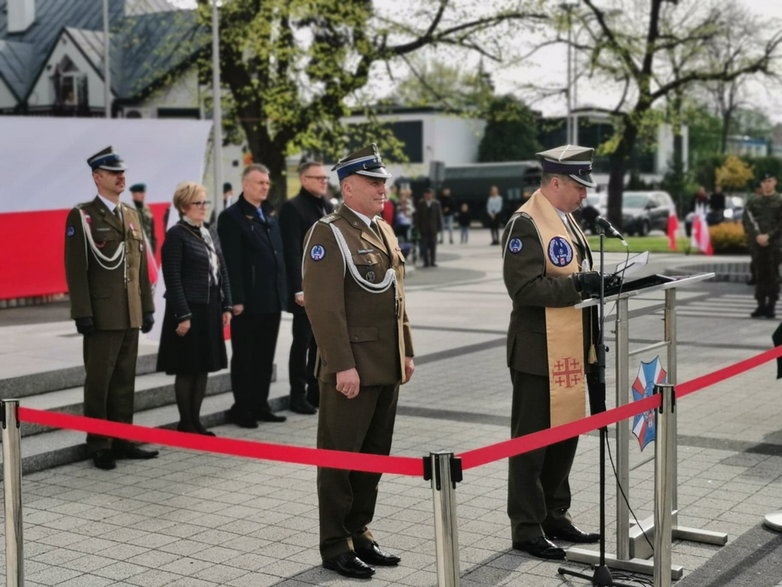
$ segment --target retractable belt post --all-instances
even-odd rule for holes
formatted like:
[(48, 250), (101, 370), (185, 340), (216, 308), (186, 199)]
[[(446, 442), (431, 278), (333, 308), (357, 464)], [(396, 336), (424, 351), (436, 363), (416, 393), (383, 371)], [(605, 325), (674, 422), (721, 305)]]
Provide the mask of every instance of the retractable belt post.
[(23, 538), (21, 484), (21, 452), (20, 448), (21, 436), (18, 414), (19, 400), (14, 399), (0, 401), (0, 416), (2, 420), (3, 468), (3, 487), (4, 491), (6, 582), (6, 587), (20, 587), (24, 584), (23, 575)]
[(460, 583), (460, 572), (455, 492), (456, 484), (462, 480), (462, 470), (461, 459), (454, 457), (453, 452), (440, 451), (431, 453), (428, 457), (423, 458), (425, 480), (430, 480), (433, 494), (434, 522), (436, 547), (438, 587), (458, 587)]
[(674, 447), (676, 440), (674, 433), (675, 388), (670, 384), (656, 384), (653, 393), (662, 395), (661, 406), (656, 412), (656, 424), (657, 436), (655, 444), (655, 499), (654, 522), (654, 587), (670, 587), (671, 583), (672, 498), (673, 493)]

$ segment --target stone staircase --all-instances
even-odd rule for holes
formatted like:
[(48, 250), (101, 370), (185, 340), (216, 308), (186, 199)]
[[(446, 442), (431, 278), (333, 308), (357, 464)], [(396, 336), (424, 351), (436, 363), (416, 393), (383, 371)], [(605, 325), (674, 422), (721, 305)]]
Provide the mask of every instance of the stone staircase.
[[(82, 365), (9, 378), (0, 378), (0, 399), (18, 399), (23, 407), (80, 415), (83, 413), (83, 392), (84, 368)], [(30, 473), (73, 462), (87, 458), (84, 432), (58, 429), (22, 422), (21, 428), (22, 468), (23, 473)], [(134, 404), (135, 408), (134, 423), (147, 427), (174, 428), (179, 419), (174, 396), (174, 377), (155, 371), (156, 354), (139, 354)], [(202, 407), (202, 420), (207, 427), (215, 426), (226, 422), (226, 411), (233, 403), (230, 381), (230, 373), (228, 369), (209, 375), (206, 398)], [(288, 397), (276, 397), (269, 400), (274, 411), (287, 408)]]

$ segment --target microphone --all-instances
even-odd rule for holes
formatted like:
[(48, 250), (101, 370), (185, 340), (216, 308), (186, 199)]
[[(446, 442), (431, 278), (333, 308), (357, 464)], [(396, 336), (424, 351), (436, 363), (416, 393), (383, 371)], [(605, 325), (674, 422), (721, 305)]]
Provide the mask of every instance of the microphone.
[(601, 216), (597, 216), (594, 222), (598, 225), (603, 229), (604, 233), (611, 237), (619, 239), (625, 247), (630, 247), (626, 241), (623, 236), (608, 220)]

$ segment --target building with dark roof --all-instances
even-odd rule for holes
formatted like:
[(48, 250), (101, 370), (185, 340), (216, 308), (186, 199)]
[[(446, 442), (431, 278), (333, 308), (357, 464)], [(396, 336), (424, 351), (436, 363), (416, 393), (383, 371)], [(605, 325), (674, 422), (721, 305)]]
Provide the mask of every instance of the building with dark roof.
[[(105, 116), (104, 81), (104, 39), (102, 3), (95, 0), (0, 0), (0, 113), (22, 115), (89, 116)], [(177, 117), (200, 118), (198, 79), (195, 63), (200, 53), (210, 46), (209, 30), (199, 25), (195, 11), (174, 9), (166, 0), (109, 0), (109, 49), (112, 116), (137, 117)]]

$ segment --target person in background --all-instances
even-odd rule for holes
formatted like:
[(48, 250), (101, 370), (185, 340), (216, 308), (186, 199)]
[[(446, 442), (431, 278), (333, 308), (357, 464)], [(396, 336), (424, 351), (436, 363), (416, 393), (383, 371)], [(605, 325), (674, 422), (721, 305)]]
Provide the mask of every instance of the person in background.
[(444, 187), (441, 191), (439, 199), (443, 216), (443, 228), (438, 239), (440, 244), (444, 243), (444, 235), (447, 230), (449, 240), (449, 244), (453, 244), (453, 227), (455, 211), (454, 203), (450, 188)]
[(489, 197), (487, 198), (486, 211), (489, 221), (489, 225), (491, 237), (491, 245), (499, 245), (499, 230), (501, 222), (501, 217), (503, 206), (503, 200), (500, 194), (497, 186), (491, 186)]
[(420, 252), (423, 263), (423, 267), (437, 267), (436, 260), (437, 235), (442, 228), (442, 214), (440, 204), (434, 197), (434, 190), (428, 187), (424, 192), (423, 197), (416, 206), (415, 225), (420, 237)]
[(205, 187), (194, 182), (184, 182), (177, 187), (173, 199), (173, 206), (179, 213), (181, 220), (167, 231), (161, 254), (164, 279), (166, 305), (157, 360), (157, 370), (175, 375), (174, 389), (180, 420), (177, 427), (179, 431), (214, 436), (201, 422), (200, 411), (206, 392), (208, 373), (227, 368), (227, 356), (223, 333), (231, 318), (231, 296), (226, 267), (205, 224), (208, 202)]
[[(225, 210), (234, 203), (234, 193), (232, 185), (230, 182), (224, 182), (222, 187), (223, 195), (223, 201), (221, 210)], [(217, 219), (217, 211), (216, 209), (211, 212), (209, 221), (209, 225), (213, 225)]]
[(251, 164), (244, 169), (242, 176), (242, 192), (236, 202), (221, 213), (218, 220), (218, 233), (228, 273), (233, 303), (231, 327), (232, 356), (231, 361), (231, 380), (235, 403), (228, 412), (228, 418), (239, 427), (257, 428), (257, 422), (282, 422), (287, 419), (272, 412), (268, 400), (274, 365), (274, 358), (282, 311), (288, 300), (282, 238), (277, 220), (267, 199), (270, 187), (269, 168), (260, 164)]
[(773, 173), (765, 173), (761, 179), (760, 195), (756, 195), (747, 202), (742, 220), (750, 251), (755, 280), (755, 297), (759, 306), (749, 315), (754, 318), (775, 318), (775, 308), (779, 293), (779, 268), (780, 259), (779, 242), (782, 235), (782, 197), (776, 192), (777, 178)]
[[(414, 370), (411, 328), (406, 314), (404, 289), (405, 261), (391, 227), (379, 217), (386, 192), (385, 183), (389, 176), (374, 144), (343, 158), (335, 165), (344, 199), (344, 204), (314, 224), (304, 241), (303, 284), (307, 311), (318, 346), (321, 398), (317, 437), (317, 448), (386, 455), (390, 454), (400, 384), (409, 380)], [(374, 566), (396, 566), (401, 558), (381, 550), (369, 526), (374, 516), (380, 474), (319, 467), (317, 484), (320, 525), (320, 552), (324, 567), (347, 577), (370, 578), (375, 572)]]
[[(119, 196), (125, 188), (125, 164), (121, 157), (109, 146), (87, 159), (97, 193), (93, 200), (76, 206), (67, 215), (65, 237), (65, 272), (70, 298), (71, 314), (78, 333), (83, 335), (83, 352), (85, 371), (84, 398), (84, 416), (122, 423), (133, 423), (134, 398), (139, 329), (146, 334), (154, 326), (154, 306), (141, 223), (135, 208), (122, 203)], [(158, 451), (143, 449), (124, 440), (92, 434), (87, 434), (87, 450), (98, 469), (108, 470), (116, 468), (116, 459), (145, 459), (157, 457)]]
[(316, 221), (333, 210), (331, 203), (327, 200), (328, 186), (328, 172), (321, 162), (304, 162), (299, 169), (300, 191), (295, 197), (283, 203), (278, 217), (283, 243), (289, 296), (287, 309), (292, 315), (292, 341), (289, 354), (290, 410), (302, 414), (314, 414), (319, 403), (319, 386), (314, 373), (317, 353), (317, 347), (306, 312), (301, 273), (304, 239), (305, 235)]
[(460, 244), (467, 244), (469, 239), (469, 232), (472, 216), (468, 203), (465, 202), (460, 205), (458, 215), (458, 223), (460, 227)]
[(153, 254), (157, 251), (157, 241), (155, 233), (154, 216), (149, 206), (145, 203), (146, 193), (146, 184), (140, 183), (133, 185), (129, 188), (133, 202), (140, 219), (143, 230)]

